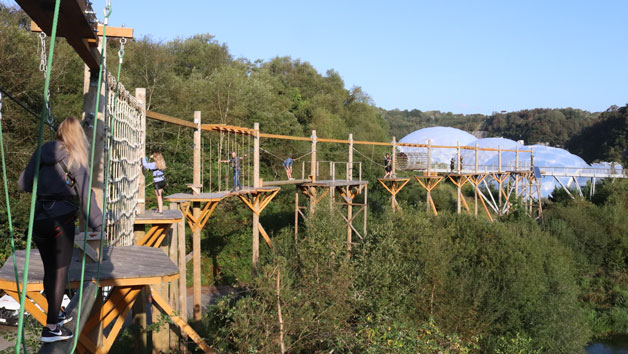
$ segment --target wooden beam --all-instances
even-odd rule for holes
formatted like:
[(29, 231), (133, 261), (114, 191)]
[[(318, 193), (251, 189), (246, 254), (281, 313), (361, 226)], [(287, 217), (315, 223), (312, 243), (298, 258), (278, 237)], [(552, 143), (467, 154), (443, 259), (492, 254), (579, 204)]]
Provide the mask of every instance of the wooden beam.
[[(106, 34), (108, 38), (119, 38), (134, 39), (134, 29), (125, 27), (116, 27), (108, 26)], [(31, 21), (31, 32), (44, 32), (35, 21)], [(98, 24), (97, 36), (104, 36), (104, 25)], [(91, 40), (96, 41), (96, 39), (94, 38)], [(62, 37), (60, 34), (58, 37)]]
[(173, 117), (163, 114), (151, 111), (146, 111), (146, 117), (152, 119), (160, 121), (178, 125), (195, 129), (197, 129), (197, 124), (191, 121), (188, 121)]
[[(100, 53), (97, 48), (89, 42), (95, 43), (97, 37), (94, 25), (95, 17), (91, 19), (87, 18), (86, 13), (87, 5), (85, 1), (75, 0), (66, 0), (61, 2), (59, 16), (57, 31), (57, 36), (66, 38), (67, 41), (74, 49), (88, 67), (93, 70), (98, 70), (100, 62)], [(54, 12), (54, 7), (48, 2), (29, 0), (16, 0), (21, 7), (38, 26), (41, 30), (50, 36), (51, 32)]]

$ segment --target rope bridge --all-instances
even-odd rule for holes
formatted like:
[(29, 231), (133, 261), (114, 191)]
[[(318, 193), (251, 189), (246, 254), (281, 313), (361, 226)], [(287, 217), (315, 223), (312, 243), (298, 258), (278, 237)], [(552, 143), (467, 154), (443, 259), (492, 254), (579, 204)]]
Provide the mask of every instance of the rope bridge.
[(133, 244), (133, 228), (138, 201), (138, 196), (142, 171), (143, 145), (145, 131), (142, 106), (116, 79), (113, 75), (108, 74), (107, 81), (107, 102), (106, 117), (107, 141), (105, 148), (109, 161), (109, 181), (107, 193), (107, 236), (109, 245), (116, 246), (128, 246)]

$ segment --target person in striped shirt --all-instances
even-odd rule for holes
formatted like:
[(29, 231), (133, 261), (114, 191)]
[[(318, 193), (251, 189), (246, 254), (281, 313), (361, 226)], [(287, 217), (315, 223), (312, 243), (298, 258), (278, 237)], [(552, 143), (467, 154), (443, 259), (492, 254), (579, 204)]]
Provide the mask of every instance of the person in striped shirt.
[(144, 168), (153, 171), (153, 179), (156, 197), (157, 197), (158, 208), (157, 212), (161, 214), (163, 211), (163, 197), (162, 199), (163, 190), (166, 186), (165, 176), (164, 171), (166, 168), (166, 164), (162, 154), (159, 152), (155, 152), (149, 156), (154, 162), (149, 162), (146, 156), (142, 161)]

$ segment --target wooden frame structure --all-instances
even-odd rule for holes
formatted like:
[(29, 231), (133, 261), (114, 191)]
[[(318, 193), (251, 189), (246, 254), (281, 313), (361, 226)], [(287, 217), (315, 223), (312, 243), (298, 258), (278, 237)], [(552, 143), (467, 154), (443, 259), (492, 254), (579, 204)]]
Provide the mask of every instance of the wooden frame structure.
[[(183, 214), (177, 210), (170, 210), (164, 209), (162, 214), (152, 212), (141, 214), (137, 214), (135, 218), (136, 234), (141, 233), (140, 237), (136, 237), (136, 245), (153, 247), (158, 248), (160, 247), (168, 232), (172, 227), (175, 224), (183, 220)], [(151, 225), (148, 231), (143, 230), (146, 225)]]
[(410, 178), (378, 178), (378, 182), (391, 194), (391, 207), (393, 211), (400, 211), (402, 210), (396, 199), (396, 195), (405, 187), (410, 180)]
[[(303, 183), (297, 185), (297, 191), (295, 195), (295, 240), (298, 239), (299, 221), (299, 217), (305, 219), (308, 217), (303, 210), (309, 210), (309, 216), (313, 215), (317, 207), (325, 197), (329, 197), (329, 205), (331, 210), (336, 210), (342, 217), (345, 221), (347, 230), (347, 249), (351, 250), (354, 234), (363, 239), (367, 235), (368, 197), (368, 182), (361, 180), (357, 181), (349, 180), (319, 180), (321, 181)], [(361, 212), (363, 215), (363, 229), (362, 234), (358, 231), (353, 223)], [(307, 205), (301, 205), (299, 197), (299, 193), (305, 195), (309, 202)], [(357, 195), (362, 195), (363, 197), (361, 201), (356, 200)], [(342, 206), (340, 208), (334, 208), (334, 204)], [(335, 200), (337, 194), (339, 198), (339, 202)], [(346, 207), (346, 217), (343, 211)], [(354, 207), (358, 208), (354, 213)]]
[[(78, 353), (108, 353), (121, 329), (125, 320), (142, 289), (147, 289), (158, 306), (167, 314), (172, 313), (172, 308), (156, 292), (152, 292), (152, 286), (173, 281), (179, 277), (178, 269), (168, 256), (158, 249), (144, 246), (126, 246), (124, 247), (108, 247), (104, 248), (105, 260), (101, 265), (99, 274), (98, 264), (92, 263), (86, 265), (85, 277), (87, 283), (98, 281), (98, 287), (113, 287), (104, 302), (95, 303), (90, 314), (84, 314), (87, 320), (79, 337)], [(30, 301), (26, 301), (25, 308), (38, 321), (45, 326), (48, 307), (46, 299), (41, 293), (43, 289), (43, 266), (38, 250), (32, 250), (29, 271), (29, 282), (25, 290)], [(13, 262), (9, 259), (0, 270), (0, 288), (19, 302), (15, 281)], [(79, 287), (81, 270), (79, 253), (75, 252), (73, 261), (68, 276), (70, 288)], [(211, 349), (194, 330), (173, 318), (182, 333), (187, 333), (205, 352), (211, 352)], [(18, 275), (23, 274), (25, 251), (16, 251)], [(105, 329), (109, 330), (107, 334), (102, 333)]]

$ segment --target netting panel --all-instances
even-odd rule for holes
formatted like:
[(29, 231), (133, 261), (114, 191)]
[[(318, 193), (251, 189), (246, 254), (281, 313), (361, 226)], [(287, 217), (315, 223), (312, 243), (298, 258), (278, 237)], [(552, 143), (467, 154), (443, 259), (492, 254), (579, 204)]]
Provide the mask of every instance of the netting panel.
[[(107, 84), (107, 105), (106, 122), (107, 136), (105, 152), (109, 157), (109, 184), (107, 194), (108, 199), (107, 222), (107, 234), (109, 245), (116, 246), (125, 246), (133, 244), (133, 227), (137, 210), (138, 196), (142, 171), (141, 158), (143, 158), (143, 151), (144, 117), (145, 113), (141, 104), (120, 84), (118, 88), (118, 96), (116, 101), (116, 79), (108, 73)], [(115, 120), (112, 113), (115, 112)]]

